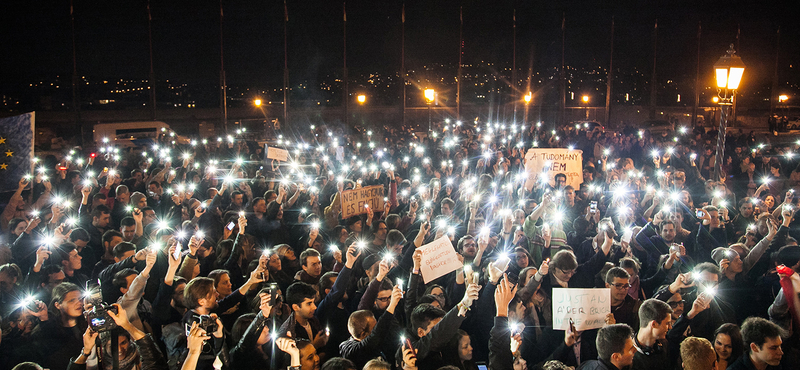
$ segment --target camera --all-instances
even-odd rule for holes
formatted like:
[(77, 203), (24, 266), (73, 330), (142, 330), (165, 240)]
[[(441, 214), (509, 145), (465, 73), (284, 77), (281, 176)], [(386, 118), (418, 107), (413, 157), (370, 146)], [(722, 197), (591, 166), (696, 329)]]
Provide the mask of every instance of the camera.
[(218, 328), (216, 320), (209, 315), (200, 315), (199, 318), (198, 327), (204, 330), (209, 335), (217, 330)]
[(107, 312), (113, 312), (118, 315), (118, 309), (113, 306), (105, 304), (100, 304), (98, 305), (94, 305), (92, 309), (83, 313), (92, 330), (99, 333), (111, 330), (117, 327), (116, 323)]

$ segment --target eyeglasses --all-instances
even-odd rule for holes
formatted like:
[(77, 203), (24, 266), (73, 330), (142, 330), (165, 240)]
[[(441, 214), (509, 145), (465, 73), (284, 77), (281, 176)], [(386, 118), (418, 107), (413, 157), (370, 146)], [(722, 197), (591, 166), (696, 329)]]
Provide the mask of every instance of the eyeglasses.
[(680, 305), (684, 305), (685, 304), (685, 300), (681, 300), (679, 301), (675, 301), (667, 302), (667, 303), (670, 307), (674, 308)]
[(629, 283), (617, 283), (615, 284), (611, 284), (617, 289), (627, 289), (631, 287), (631, 284)]
[(384, 302), (388, 302), (391, 298), (392, 297), (378, 297), (380, 298), (376, 298), (376, 301)]
[(568, 270), (564, 270), (559, 268), (558, 270), (559, 270), (565, 275), (570, 275), (570, 276), (575, 274), (576, 270), (574, 269)]

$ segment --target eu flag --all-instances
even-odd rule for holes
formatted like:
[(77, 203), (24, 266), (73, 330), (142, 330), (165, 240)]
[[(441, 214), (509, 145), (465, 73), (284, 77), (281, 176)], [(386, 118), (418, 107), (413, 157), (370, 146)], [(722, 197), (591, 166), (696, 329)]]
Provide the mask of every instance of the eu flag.
[(0, 119), (0, 192), (11, 191), (15, 191), (18, 187), (19, 180), (31, 171), (31, 162), (33, 155), (35, 116), (35, 112)]

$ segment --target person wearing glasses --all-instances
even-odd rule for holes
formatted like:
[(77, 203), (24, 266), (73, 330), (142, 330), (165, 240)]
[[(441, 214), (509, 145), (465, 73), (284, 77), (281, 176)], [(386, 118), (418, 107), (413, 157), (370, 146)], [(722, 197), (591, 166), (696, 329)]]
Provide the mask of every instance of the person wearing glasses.
[(631, 286), (629, 282), (630, 276), (627, 271), (619, 267), (613, 267), (606, 273), (605, 280), (605, 287), (610, 289), (611, 299), (611, 312), (614, 319), (614, 323), (621, 323), (626, 324), (635, 330), (638, 330), (638, 312), (641, 305), (641, 301), (632, 297), (628, 294), (628, 290)]

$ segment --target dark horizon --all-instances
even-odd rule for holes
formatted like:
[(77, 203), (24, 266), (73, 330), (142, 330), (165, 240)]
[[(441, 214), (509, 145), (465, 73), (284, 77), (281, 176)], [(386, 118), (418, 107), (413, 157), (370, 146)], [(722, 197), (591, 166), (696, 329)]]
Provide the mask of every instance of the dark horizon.
[[(710, 86), (713, 64), (733, 42), (738, 44), (737, 51), (748, 67), (741, 89), (743, 94), (771, 85), (775, 64), (776, 30), (781, 29), (779, 84), (793, 93), (799, 80), (794, 57), (800, 54), (800, 27), (787, 10), (788, 2), (765, 3), (746, 1), (720, 7), (716, 2), (670, 1), (649, 2), (569, 1), (558, 4), (543, 2), (498, 1), (490, 4), (473, 1), (452, 2), (408, 1), (406, 7), (406, 70), (420, 72), (426, 65), (458, 63), (459, 5), (464, 9), (464, 64), (493, 63), (500, 68), (485, 70), (497, 76), (512, 65), (512, 13), (517, 10), (517, 71), (543, 72), (561, 65), (561, 14), (566, 18), (566, 64), (578, 68), (608, 68), (611, 18), (615, 18), (614, 69), (651, 76), (653, 24), (658, 18), (658, 80), (694, 78), (697, 46), (696, 39), (698, 22), (702, 22), (700, 82)], [(149, 71), (146, 0), (128, 2), (116, 1), (75, 3), (75, 11), (78, 75), (99, 79), (147, 79)], [(72, 75), (72, 51), (68, 1), (55, 7), (15, 0), (2, 17), (7, 36), (2, 42), (6, 55), (1, 64), (5, 76), (0, 83), (0, 94), (13, 94), (39, 78)], [(181, 1), (168, 4), (151, 4), (156, 81), (175, 80), (181, 83), (217, 85), (219, 80), (219, 3)], [(283, 85), (283, 1), (274, 1), (267, 4), (246, 3), (224, 4), (224, 53), (228, 86), (269, 89)], [(342, 76), (342, 3), (314, 0), (301, 3), (288, 1), (290, 82), (320, 83), (327, 76)], [(348, 66), (351, 77), (375, 72), (387, 75), (400, 72), (401, 1), (389, 1), (378, 5), (365, 1), (347, 2)], [(742, 31), (737, 43), (737, 27)]]

